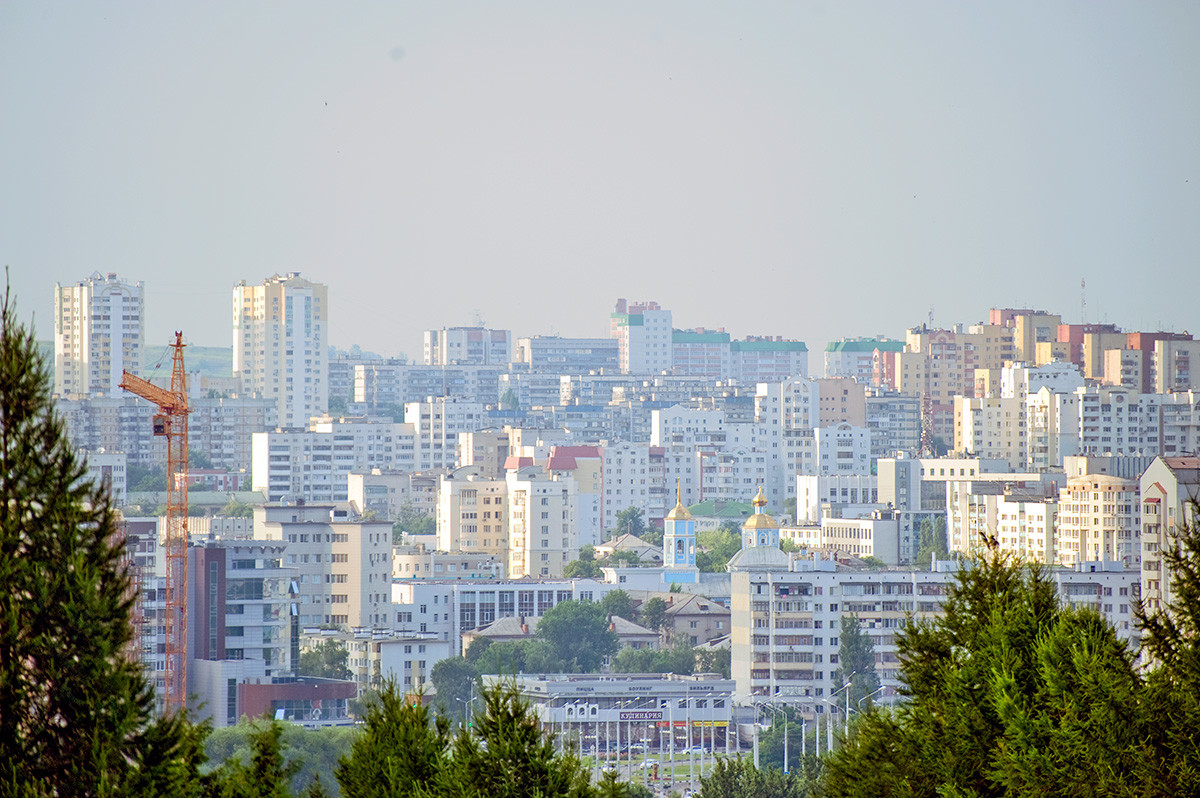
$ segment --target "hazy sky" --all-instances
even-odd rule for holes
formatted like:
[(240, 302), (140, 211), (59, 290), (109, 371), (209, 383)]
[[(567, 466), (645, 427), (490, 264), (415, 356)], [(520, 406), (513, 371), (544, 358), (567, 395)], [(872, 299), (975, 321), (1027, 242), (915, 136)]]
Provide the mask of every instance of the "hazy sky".
[(673, 310), (676, 327), (725, 326), (734, 334), (778, 334), (807, 340), (813, 350), (842, 335), (900, 334), (934, 310), (937, 324), (979, 321), (993, 305), (1039, 307), (1080, 319), (1080, 278), (1087, 278), (1086, 319), (1140, 328), (1200, 331), (1200, 3), (1194, 2), (599, 2), (5, 2), (0, 3), (0, 264), (8, 264), (23, 315), (36, 317), (39, 338), (52, 337), (52, 285), (107, 271), (145, 282), (150, 345), (180, 328), (197, 345), (230, 344), (232, 284), (293, 270), (331, 285), (331, 343), (417, 355), (421, 329), (483, 321), (517, 334), (604, 335), (615, 298), (654, 299)]

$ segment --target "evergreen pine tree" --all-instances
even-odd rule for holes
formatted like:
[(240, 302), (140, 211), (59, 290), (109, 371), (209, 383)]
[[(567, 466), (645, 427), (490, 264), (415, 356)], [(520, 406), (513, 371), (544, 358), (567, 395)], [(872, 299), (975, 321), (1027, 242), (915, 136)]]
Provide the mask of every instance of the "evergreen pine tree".
[(1139, 703), (1141, 684), (1128, 649), (1106, 622), (1091, 610), (1065, 609), (1059, 604), (1053, 583), (1039, 567), (1020, 565), (994, 552), (961, 572), (938, 618), (909, 626), (897, 638), (903, 688), (908, 700), (893, 709), (868, 713), (854, 726), (850, 740), (826, 760), (825, 794), (831, 796), (917, 795), (1118, 795), (1138, 793), (1140, 749), (1145, 717)]
[(302, 763), (296, 760), (288, 762), (283, 755), (282, 737), (285, 725), (278, 721), (258, 721), (249, 738), (251, 752), (248, 765), (236, 760), (227, 763), (223, 772), (219, 774), (221, 798), (291, 798), (290, 782)]
[(1177, 526), (1175, 535), (1160, 553), (1170, 573), (1170, 597), (1167, 607), (1151, 612), (1139, 604), (1135, 611), (1142, 634), (1142, 646), (1152, 665), (1147, 677), (1146, 700), (1149, 714), (1156, 720), (1148, 728), (1150, 754), (1145, 757), (1146, 782), (1159, 786), (1167, 794), (1200, 794), (1200, 636), (1200, 523), (1200, 504), (1193, 500), (1185, 504), (1183, 523)]
[(439, 795), (457, 798), (524, 798), (529, 795), (547, 798), (594, 798), (595, 794), (586, 771), (574, 751), (559, 753), (552, 738), (542, 732), (536, 715), (513, 685), (497, 685), (483, 690), (484, 710), (470, 727), (461, 727), (453, 743), (449, 762), (439, 781)]
[(204, 732), (175, 717), (152, 725), (153, 694), (140, 666), (130, 656), (133, 585), (124, 561), (125, 547), (107, 489), (88, 480), (84, 463), (75, 453), (52, 406), (49, 371), (38, 353), (31, 331), (19, 322), (7, 291), (0, 312), (0, 513), (0, 788), (8, 793), (72, 795), (151, 794), (188, 794), (203, 756), (199, 742)]
[(433, 712), (418, 699), (411, 699), (399, 693), (394, 680), (388, 679), (383, 684), (376, 701), (367, 713), (365, 723), (348, 756), (341, 758), (336, 775), (344, 798), (400, 798), (429, 794), (444, 767), (450, 738), (448, 721), (443, 717), (434, 718)]

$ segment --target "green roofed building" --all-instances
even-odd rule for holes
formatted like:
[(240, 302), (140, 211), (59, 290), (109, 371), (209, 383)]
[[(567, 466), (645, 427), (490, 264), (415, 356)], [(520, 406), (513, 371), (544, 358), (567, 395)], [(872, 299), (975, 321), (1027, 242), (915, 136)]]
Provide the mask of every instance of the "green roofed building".
[(718, 500), (707, 500), (689, 507), (688, 511), (695, 522), (697, 531), (717, 529), (727, 521), (733, 521), (740, 525), (754, 513), (754, 505), (744, 502), (734, 502)]
[(731, 372), (734, 377), (744, 384), (756, 384), (762, 382), (782, 382), (789, 379), (808, 376), (808, 348), (804, 342), (776, 336), (753, 337), (731, 342)]
[(873, 360), (875, 352), (902, 352), (905, 345), (904, 341), (880, 337), (873, 338), (848, 338), (832, 342), (826, 346), (824, 356), (824, 376), (828, 378), (837, 377), (853, 377), (865, 384), (870, 382), (873, 374)]
[(731, 351), (731, 339), (729, 334), (723, 330), (710, 330), (699, 328), (692, 330), (673, 330), (672, 338), (674, 373), (678, 375), (711, 377), (717, 379), (727, 379), (730, 375)]

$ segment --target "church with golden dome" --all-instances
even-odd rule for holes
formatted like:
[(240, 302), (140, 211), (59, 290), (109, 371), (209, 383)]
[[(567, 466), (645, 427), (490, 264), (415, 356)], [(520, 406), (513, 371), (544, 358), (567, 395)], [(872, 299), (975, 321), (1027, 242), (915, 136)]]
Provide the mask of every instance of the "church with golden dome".
[(768, 500), (761, 485), (753, 501), (754, 512), (745, 522), (742, 527), (742, 549), (730, 558), (727, 569), (732, 572), (738, 570), (769, 571), (780, 570), (790, 570), (792, 560), (780, 547), (780, 534), (778, 522), (764, 510)]

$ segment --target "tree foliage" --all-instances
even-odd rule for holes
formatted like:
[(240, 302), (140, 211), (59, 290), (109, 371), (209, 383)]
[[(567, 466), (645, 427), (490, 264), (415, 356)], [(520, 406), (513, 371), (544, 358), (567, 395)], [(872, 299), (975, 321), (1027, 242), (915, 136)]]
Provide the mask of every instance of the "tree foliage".
[(684, 640), (667, 649), (636, 649), (626, 646), (613, 658), (612, 671), (619, 673), (670, 673), (689, 675), (696, 672), (696, 653), (694, 648)]
[(474, 665), (461, 656), (439, 660), (433, 667), (430, 673), (430, 680), (436, 692), (436, 699), (443, 712), (457, 713), (458, 702), (469, 702), (478, 674)]
[(563, 573), (564, 577), (569, 579), (576, 578), (589, 578), (598, 579), (603, 576), (601, 565), (592, 557), (585, 558), (581, 556), (579, 559), (568, 562), (564, 569)]
[(669, 606), (664, 599), (656, 596), (644, 602), (641, 606), (639, 616), (639, 621), (643, 626), (657, 631), (661, 630), (666, 620), (666, 612)]
[(633, 621), (636, 615), (632, 598), (625, 590), (617, 589), (606, 593), (601, 601), (601, 606), (605, 614), (609, 616), (617, 616)]
[(344, 798), (400, 798), (425, 795), (434, 790), (438, 778), (445, 767), (450, 737), (450, 723), (444, 716), (437, 716), (419, 700), (412, 700), (398, 692), (394, 681), (387, 679), (367, 714), (365, 722), (348, 755), (341, 759), (335, 774)]
[(731, 678), (731, 649), (727, 646), (720, 648), (696, 648), (696, 673), (716, 673), (727, 679)]
[(806, 722), (794, 706), (783, 704), (765, 712), (771, 716), (771, 725), (764, 731), (760, 732), (758, 742), (760, 767), (784, 770), (785, 751), (788, 766), (785, 770), (795, 775), (802, 787), (800, 795), (808, 795), (816, 790), (821, 770), (820, 761), (816, 754), (816, 736), (818, 732), (811, 721)]
[(939, 516), (932, 520), (928, 518), (923, 519), (920, 526), (919, 545), (914, 564), (918, 568), (928, 568), (934, 555), (941, 561), (949, 558), (946, 524), (946, 518)]
[(805, 786), (801, 776), (794, 774), (785, 775), (782, 771), (770, 768), (756, 768), (752, 761), (742, 758), (718, 758), (711, 774), (703, 778), (699, 798), (745, 798), (750, 795), (756, 798), (800, 798), (812, 794)]
[(297, 669), (297, 675), (346, 680), (352, 679), (353, 675), (348, 666), (349, 653), (346, 647), (336, 640), (332, 639), (326, 639), (316, 646), (301, 653)]
[(124, 544), (107, 489), (91, 481), (52, 408), (50, 375), (30, 331), (18, 321), (7, 292), (0, 313), (0, 519), (0, 790), (20, 794), (72, 795), (149, 794), (158, 789), (188, 795), (200, 783), (195, 771), (204, 760), (200, 744), (204, 731), (178, 716), (152, 722), (153, 694), (140, 666), (130, 655), (133, 586), (124, 559)]
[(164, 493), (167, 489), (166, 471), (165, 466), (148, 467), (132, 463), (128, 463), (126, 473), (127, 490), (131, 492), (145, 492)]
[[(840, 625), (839, 654), (839, 666), (833, 673), (834, 682), (840, 686), (845, 686), (851, 711), (859, 708), (861, 702), (869, 701), (871, 696), (881, 687), (876, 671), (874, 644), (872, 638), (862, 631), (861, 624), (856, 615), (842, 615)], [(848, 700), (843, 696), (842, 701)]]
[[(282, 724), (283, 731), (279, 743), (287, 768), (295, 768), (290, 780), (291, 792), (296, 795), (306, 795), (319, 783), (323, 794), (326, 787), (336, 787), (331, 776), (340, 758), (349, 753), (351, 744), (358, 732), (352, 727), (323, 727), (311, 729), (291, 724)], [(225, 763), (232, 761), (243, 763), (250, 762), (255, 738), (263, 732), (266, 721), (242, 719), (238, 724), (212, 731), (204, 744), (209, 763), (219, 766), (218, 774), (228, 773), (230, 769)]]
[(279, 721), (260, 721), (251, 727), (249, 735), (250, 754), (248, 763), (234, 757), (227, 760), (220, 775), (219, 795), (223, 798), (288, 798), (291, 794), (290, 781), (302, 765), (298, 760), (285, 758), (281, 741), (285, 726)]
[(637, 551), (630, 549), (621, 549), (613, 552), (609, 559), (614, 566), (621, 566), (636, 567), (641, 565), (641, 558)]
[(630, 534), (640, 538), (646, 533), (646, 526), (644, 518), (644, 511), (640, 508), (632, 506), (617, 513), (616, 526), (612, 531), (613, 537), (625, 534)]
[(434, 716), (425, 706), (398, 696), (393, 682), (385, 685), (349, 755), (341, 761), (336, 776), (346, 798), (373, 798), (415, 796), (426, 798), (520, 798), (527, 796), (561, 796), (565, 798), (595, 798), (599, 793), (590, 785), (587, 773), (573, 753), (559, 753), (552, 739), (542, 732), (536, 716), (513, 687), (501, 685), (483, 690), (483, 707), (469, 726), (463, 725), (452, 736), (448, 721)]
[(461, 727), (452, 744), (448, 761), (437, 779), (439, 795), (457, 798), (520, 798), (527, 796), (562, 796), (566, 798), (592, 798), (594, 794), (588, 775), (573, 752), (558, 753), (552, 739), (541, 731), (537, 717), (513, 686), (500, 685), (483, 691), (484, 708), (470, 727)]
[(1141, 628), (1143, 650), (1155, 665), (1147, 675), (1146, 694), (1147, 711), (1156, 720), (1148, 729), (1152, 748), (1158, 755), (1146, 759), (1150, 779), (1161, 786), (1165, 794), (1197, 794), (1200, 790), (1200, 639), (1200, 528), (1197, 523), (1200, 505), (1195, 500), (1185, 503), (1183, 510), (1185, 518), (1177, 536), (1161, 549), (1160, 554), (1170, 573), (1170, 591), (1166, 606), (1151, 612), (1139, 604), (1135, 611)]
[(253, 506), (247, 503), (239, 501), (232, 496), (227, 503), (218, 511), (218, 515), (226, 517), (253, 518)]
[(399, 541), (404, 533), (412, 535), (430, 535), (436, 533), (436, 521), (429, 515), (420, 511), (410, 502), (405, 502), (397, 512), (397, 517), (393, 525), (393, 538)]
[(729, 560), (741, 547), (741, 534), (735, 522), (726, 522), (720, 529), (697, 532), (697, 552), (696, 559), (697, 567), (701, 572), (715, 573), (724, 572)]
[(1054, 795), (1135, 794), (1144, 753), (1140, 744), (1139, 678), (1127, 647), (1095, 612), (1061, 607), (1053, 583), (1039, 566), (1024, 566), (995, 553), (963, 570), (950, 590), (941, 617), (909, 626), (897, 636), (903, 690), (908, 700), (889, 711), (870, 712), (860, 717), (848, 743), (827, 760), (826, 795)]
[(545, 612), (538, 621), (536, 633), (537, 638), (547, 643), (554, 655), (563, 665), (561, 669), (585, 673), (597, 671), (606, 657), (617, 652), (618, 644), (616, 635), (609, 627), (608, 618), (603, 606), (597, 602), (568, 600), (559, 603)]

